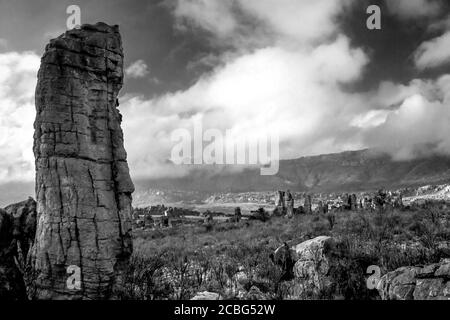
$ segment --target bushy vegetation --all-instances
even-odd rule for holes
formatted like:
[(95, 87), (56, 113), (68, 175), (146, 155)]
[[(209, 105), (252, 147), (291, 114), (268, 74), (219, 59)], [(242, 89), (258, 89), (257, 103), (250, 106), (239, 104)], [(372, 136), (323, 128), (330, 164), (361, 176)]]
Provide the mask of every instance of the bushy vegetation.
[(273, 299), (285, 299), (287, 294), (282, 278), (283, 270), (269, 259), (270, 254), (282, 244), (302, 241), (324, 235), (333, 236), (346, 247), (349, 256), (331, 269), (340, 295), (323, 292), (319, 295), (304, 298), (323, 298), (368, 299), (377, 298), (377, 292), (369, 291), (365, 284), (366, 270), (369, 265), (378, 265), (383, 273), (394, 270), (402, 266), (434, 263), (445, 257), (450, 257), (450, 217), (446, 203), (433, 203), (420, 208), (390, 209), (376, 211), (332, 212), (325, 215), (300, 215), (290, 219), (282, 217), (273, 217), (268, 221), (242, 221), (238, 223), (225, 223), (215, 224), (211, 229), (201, 225), (189, 226), (179, 226), (167, 229), (135, 231), (135, 250), (122, 294), (122, 299), (189, 299), (197, 292), (206, 290), (220, 293), (226, 299), (244, 298), (247, 291), (252, 287), (257, 287), (262, 297)]

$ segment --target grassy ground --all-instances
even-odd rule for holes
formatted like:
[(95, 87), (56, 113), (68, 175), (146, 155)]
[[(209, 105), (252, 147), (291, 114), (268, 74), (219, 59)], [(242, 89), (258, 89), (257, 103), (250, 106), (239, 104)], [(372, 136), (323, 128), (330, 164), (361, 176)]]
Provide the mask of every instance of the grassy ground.
[[(300, 241), (323, 235), (333, 236), (344, 243), (350, 254), (348, 262), (336, 278), (339, 283), (341, 297), (348, 299), (369, 299), (376, 298), (376, 292), (369, 292), (365, 285), (365, 271), (368, 265), (378, 265), (384, 273), (406, 265), (428, 264), (439, 261), (443, 257), (450, 257), (449, 247), (450, 235), (450, 215), (446, 205), (442, 204), (430, 204), (425, 207), (401, 210), (388, 210), (376, 212), (338, 212), (325, 215), (302, 215), (289, 219), (282, 217), (274, 217), (267, 222), (253, 221), (242, 221), (238, 223), (220, 223), (209, 227), (201, 225), (191, 226), (178, 226), (171, 229), (135, 232), (135, 251), (128, 275), (127, 283), (122, 294), (124, 299), (190, 299), (196, 292), (207, 290), (221, 293), (225, 298), (234, 299), (243, 288), (247, 290), (252, 286), (256, 286), (268, 297), (274, 299), (286, 298), (281, 281), (282, 270), (271, 262), (269, 258), (270, 253), (285, 242)], [(336, 298), (333, 296), (307, 297), (310, 298)]]

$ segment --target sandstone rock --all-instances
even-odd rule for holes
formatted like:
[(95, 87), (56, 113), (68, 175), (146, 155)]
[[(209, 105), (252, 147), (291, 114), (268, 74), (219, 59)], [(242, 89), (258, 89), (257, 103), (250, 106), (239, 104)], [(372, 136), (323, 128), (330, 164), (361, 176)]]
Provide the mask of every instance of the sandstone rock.
[(306, 214), (312, 214), (312, 203), (311, 196), (306, 194), (304, 202), (304, 206), (303, 207)]
[(414, 291), (415, 285), (415, 278), (420, 271), (419, 268), (409, 267), (403, 267), (398, 269), (393, 272), (387, 274), (381, 278), (378, 284), (377, 288), (380, 293), (381, 298), (384, 300), (407, 300), (412, 299)]
[(241, 218), (242, 220), (242, 215), (240, 207), (236, 207), (235, 209), (234, 218), (234, 222), (240, 222)]
[(28, 200), (18, 203), (10, 205), (5, 208), (6, 213), (12, 218), (13, 235), (14, 239), (20, 241), (21, 245), (22, 253), (27, 254), (34, 241), (35, 236), (36, 232), (36, 201), (30, 197)]
[(28, 260), (30, 249), (34, 240), (36, 228), (36, 202), (31, 198), (25, 201), (11, 205), (0, 211), (0, 300), (23, 300), (27, 299), (27, 293), (32, 291), (32, 283), (33, 279), (32, 270)]
[(242, 298), (244, 300), (269, 300), (269, 297), (267, 296), (263, 293), (261, 291), (258, 287), (254, 286), (252, 286), (249, 290), (249, 291), (244, 294)]
[(349, 198), (350, 210), (355, 211), (357, 210), (358, 206), (356, 194), (351, 194)]
[(204, 292), (200, 292), (195, 295), (191, 300), (222, 300), (222, 296), (221, 298), (220, 294), (206, 291), (205, 291)]
[(442, 277), (447, 279), (450, 280), (450, 259), (444, 259), (442, 262), (442, 263), (436, 271), (434, 275), (438, 277)]
[(288, 189), (286, 199), (286, 213), (287, 217), (292, 218), (294, 214), (294, 199), (292, 195)]
[(419, 267), (402, 267), (394, 271), (388, 273), (382, 276), (377, 286), (378, 292), (383, 300), (446, 300), (450, 299), (450, 259), (443, 259), (440, 263)]
[(276, 215), (285, 215), (286, 213), (286, 207), (285, 196), (285, 192), (283, 191), (277, 191), (275, 203), (276, 204), (276, 208), (275, 209)]
[(285, 192), (283, 191), (277, 191), (276, 196), (276, 198), (275, 202), (277, 207), (285, 208), (285, 200), (284, 195), (285, 197)]
[[(336, 263), (346, 254), (345, 250), (334, 238), (326, 236), (320, 236), (289, 247), (286, 244), (276, 250), (272, 258), (274, 262), (286, 269), (284, 273), (293, 277), (285, 277), (285, 280), (290, 281), (288, 288), (290, 296), (295, 299), (301, 299), (307, 296), (316, 295), (325, 290), (333, 290), (333, 280), (330, 274), (331, 267)], [(292, 271), (288, 270), (292, 267)]]
[[(36, 91), (36, 106), (37, 114), (35, 122), (34, 151), (36, 162), (36, 187), (38, 220), (36, 241), (33, 251), (33, 264), (38, 274), (36, 299), (100, 299), (113, 298), (116, 287), (120, 281), (132, 250), (131, 227), (131, 197), (134, 187), (129, 174), (121, 127), (121, 116), (117, 108), (117, 97), (123, 83), (123, 57), (121, 39), (117, 26), (112, 27), (102, 23), (94, 25), (84, 25), (79, 29), (74, 29), (49, 42), (42, 58)], [(68, 278), (67, 269), (70, 265), (80, 268), (81, 288), (70, 289), (66, 284)]]

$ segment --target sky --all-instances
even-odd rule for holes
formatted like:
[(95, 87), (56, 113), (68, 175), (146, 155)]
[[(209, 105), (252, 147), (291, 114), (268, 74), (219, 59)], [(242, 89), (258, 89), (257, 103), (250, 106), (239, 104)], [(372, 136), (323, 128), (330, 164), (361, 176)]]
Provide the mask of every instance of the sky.
[[(120, 25), (125, 55), (125, 84), (119, 96), (128, 160), (133, 178), (155, 178), (185, 175), (187, 171), (185, 166), (173, 166), (169, 160), (174, 143), (170, 134), (178, 128), (189, 128), (200, 119), (205, 129), (230, 130), (237, 139), (244, 136), (254, 139), (276, 132), (280, 138), (280, 159), (368, 148), (374, 148), (390, 153), (395, 161), (450, 152), (450, 4), (445, 0), (181, 0), (147, 1), (127, 0), (63, 1), (58, 0), (0, 1), (0, 184), (34, 180), (34, 158), (32, 152), (33, 122), (35, 117), (34, 94), (40, 59), (47, 42), (65, 32), (68, 6), (75, 3), (81, 8), (81, 23), (103, 22)], [(374, 4), (381, 8), (381, 30), (369, 30), (366, 25), (368, 6)]]

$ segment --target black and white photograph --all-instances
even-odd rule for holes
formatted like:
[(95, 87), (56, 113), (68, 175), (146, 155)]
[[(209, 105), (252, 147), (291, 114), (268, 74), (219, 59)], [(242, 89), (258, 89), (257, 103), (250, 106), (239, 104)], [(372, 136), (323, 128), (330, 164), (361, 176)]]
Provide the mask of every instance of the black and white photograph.
[(409, 300), (450, 300), (450, 1), (441, 0), (0, 0), (0, 302), (40, 300), (146, 301), (148, 309), (164, 300), (171, 319), (195, 319), (249, 315), (277, 318), (286, 300), (299, 306), (309, 301), (352, 300), (366, 301)]

